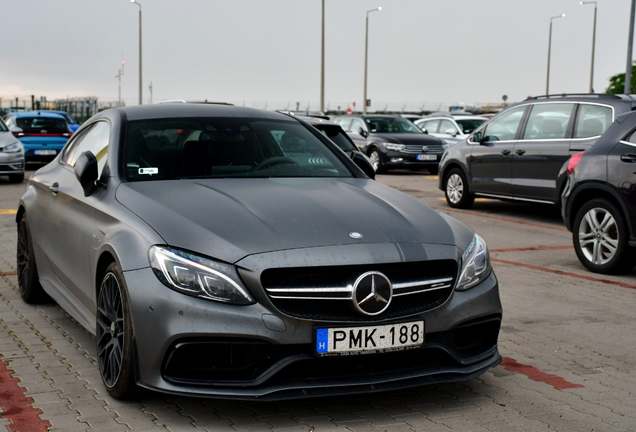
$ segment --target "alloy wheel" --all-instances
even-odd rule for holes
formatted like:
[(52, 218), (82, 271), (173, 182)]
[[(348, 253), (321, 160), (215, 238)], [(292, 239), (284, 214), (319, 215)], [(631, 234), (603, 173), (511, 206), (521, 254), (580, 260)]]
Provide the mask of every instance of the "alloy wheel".
[(18, 288), (21, 295), (23, 295), (26, 290), (27, 285), (29, 281), (30, 259), (28, 251), (29, 241), (27, 227), (25, 223), (21, 222), (18, 227), (17, 261), (18, 279)]
[(122, 369), (124, 338), (124, 314), (121, 294), (119, 282), (112, 272), (106, 275), (102, 283), (98, 302), (97, 331), (97, 341), (99, 367), (102, 374), (103, 381), (107, 387), (112, 387), (116, 384)]
[(379, 153), (375, 150), (369, 154), (369, 155), (374, 171), (376, 172), (379, 170), (380, 166), (380, 157)]
[(461, 177), (458, 174), (454, 173), (449, 176), (447, 181), (446, 190), (447, 196), (450, 202), (454, 204), (458, 204), (461, 200), (464, 192), (464, 185)]
[(583, 218), (579, 227), (578, 235), (581, 251), (587, 260), (594, 264), (599, 265), (605, 264), (614, 258), (619, 244), (619, 235), (616, 221), (610, 212), (600, 207), (596, 207), (589, 210)]

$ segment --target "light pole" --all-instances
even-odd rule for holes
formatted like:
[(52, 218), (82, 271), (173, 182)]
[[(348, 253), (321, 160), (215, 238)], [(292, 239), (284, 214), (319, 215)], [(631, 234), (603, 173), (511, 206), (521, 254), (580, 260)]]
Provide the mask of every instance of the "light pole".
[(591, 64), (591, 68), (590, 85), (589, 89), (590, 93), (594, 93), (593, 86), (594, 69), (595, 51), (596, 24), (597, 18), (597, 1), (581, 1), (579, 5), (594, 4), (594, 10), (593, 33), (592, 47)]
[(321, 71), (320, 94), (320, 112), (324, 113), (324, 81), (325, 65), (324, 67), (325, 59), (325, 0), (322, 0), (322, 8), (321, 41)]
[(549, 42), (548, 51), (547, 71), (546, 88), (546, 95), (549, 95), (549, 90), (550, 68), (551, 49), (552, 29), (552, 23), (553, 19), (566, 17), (564, 13), (560, 15), (556, 16), (550, 18)]
[(632, 0), (631, 10), (630, 15), (630, 22), (628, 38), (628, 45), (627, 62), (624, 89), (624, 94), (631, 94), (631, 84), (632, 62), (633, 43), (634, 35), (634, 31), (636, 7), (636, 0)]
[(375, 8), (377, 9), (370, 10), (366, 12), (366, 19), (365, 42), (365, 53), (364, 76), (364, 85), (363, 108), (363, 114), (366, 114), (367, 108), (367, 73), (368, 51), (368, 35), (369, 17), (369, 13), (382, 10), (382, 7)]
[(117, 107), (121, 107), (122, 106), (121, 95), (121, 79), (124, 74), (124, 72), (125, 60), (122, 60), (120, 69), (118, 70), (118, 74), (115, 76), (118, 80), (118, 103)]
[(142, 11), (141, 4), (136, 0), (129, 0), (133, 3), (139, 6), (139, 105), (143, 105), (142, 96), (142, 88), (143, 90), (142, 81)]

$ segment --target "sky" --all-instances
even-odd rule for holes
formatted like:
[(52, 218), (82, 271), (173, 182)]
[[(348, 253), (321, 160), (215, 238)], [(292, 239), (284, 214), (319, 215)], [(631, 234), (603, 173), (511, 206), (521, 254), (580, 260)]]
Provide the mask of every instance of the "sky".
[[(550, 18), (565, 13), (566, 17), (553, 20), (550, 85), (550, 93), (589, 91), (594, 5), (580, 5), (578, 0), (325, 0), (325, 107), (330, 110), (363, 104), (365, 13), (380, 6), (382, 10), (369, 14), (368, 97), (372, 102), (370, 110), (433, 110), (456, 104), (500, 103), (504, 94), (510, 103), (534, 95), (545, 95)], [(142, 0), (143, 58), (143, 101), (150, 102), (149, 84), (153, 83), (152, 101), (177, 99), (222, 101), (270, 109), (319, 109), (320, 93), (321, 0)], [(120, 89), (126, 105), (138, 104), (139, 38), (139, 7), (128, 0), (4, 0), (0, 34), (4, 43), (0, 51), (0, 96), (4, 105), (16, 97), (56, 98), (96, 96), (102, 101), (118, 101), (118, 73), (122, 60), (126, 60)], [(604, 93), (611, 75), (625, 71), (631, 0), (598, 0), (594, 89)]]

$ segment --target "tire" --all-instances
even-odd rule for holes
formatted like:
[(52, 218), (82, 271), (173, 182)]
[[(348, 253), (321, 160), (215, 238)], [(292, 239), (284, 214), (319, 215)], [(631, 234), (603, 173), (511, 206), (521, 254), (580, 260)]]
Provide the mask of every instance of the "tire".
[(9, 182), (12, 183), (22, 183), (24, 180), (24, 173), (19, 173), (21, 174), (11, 174), (7, 177), (9, 177)]
[(384, 173), (386, 170), (382, 161), (382, 156), (380, 152), (379, 152), (377, 148), (372, 148), (369, 152), (369, 157), (373, 166), (375, 173)]
[(433, 167), (435, 168), (428, 168), (429, 173), (432, 175), (438, 175), (439, 171), (438, 167)]
[(446, 200), (450, 207), (466, 209), (471, 207), (474, 201), (474, 195), (469, 192), (466, 177), (462, 170), (458, 168), (453, 168), (446, 177), (444, 181), (444, 188)]
[(104, 273), (98, 295), (96, 331), (97, 356), (100, 375), (104, 385), (111, 397), (118, 399), (129, 399), (136, 395), (137, 389), (135, 378), (132, 323), (126, 285), (123, 275), (116, 263), (111, 263)]
[(18, 290), (21, 297), (27, 304), (35, 304), (49, 302), (50, 298), (43, 289), (40, 283), (36, 265), (31, 237), (25, 214), (20, 217), (17, 228), (18, 232), (17, 250), (16, 253), (18, 284)]
[(636, 263), (636, 250), (628, 245), (629, 235), (626, 223), (622, 214), (614, 204), (607, 200), (599, 198), (588, 202), (579, 209), (575, 217), (572, 231), (574, 247), (578, 258), (583, 265), (592, 272), (606, 274), (626, 272), (633, 268)]

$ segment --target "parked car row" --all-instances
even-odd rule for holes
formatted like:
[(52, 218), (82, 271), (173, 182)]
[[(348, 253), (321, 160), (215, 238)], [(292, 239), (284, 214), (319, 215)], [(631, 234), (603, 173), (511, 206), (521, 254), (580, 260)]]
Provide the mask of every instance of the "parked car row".
[(63, 111), (42, 110), (37, 111), (13, 112), (5, 114), (4, 119), (0, 119), (0, 175), (8, 175), (10, 182), (22, 182), (24, 178), (25, 167), (27, 163), (47, 163), (54, 159), (67, 142), (69, 138), (79, 126), (72, 116)]
[(573, 232), (573, 241), (578, 258), (586, 268), (598, 273), (614, 273), (629, 270), (636, 264), (636, 140), (633, 135), (636, 128), (636, 99), (631, 95), (578, 94), (530, 98), (505, 110), (473, 131), (465, 140), (449, 148), (444, 154), (440, 163), (439, 188), (444, 191), (448, 205), (457, 208), (470, 208), (476, 196), (561, 205), (566, 227)]
[(380, 173), (392, 168), (426, 169), (433, 174), (437, 174), (439, 161), (447, 145), (441, 139), (428, 135), (409, 120), (396, 115), (383, 115), (379, 114), (367, 115), (354, 114), (345, 116), (334, 117), (333, 121), (340, 125), (351, 138), (359, 149), (371, 159), (375, 171)]

